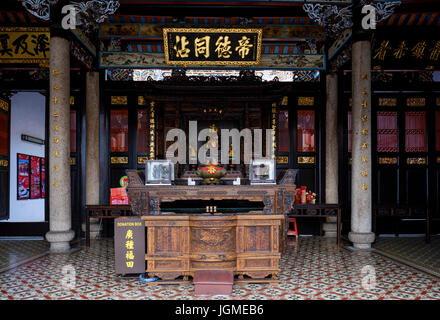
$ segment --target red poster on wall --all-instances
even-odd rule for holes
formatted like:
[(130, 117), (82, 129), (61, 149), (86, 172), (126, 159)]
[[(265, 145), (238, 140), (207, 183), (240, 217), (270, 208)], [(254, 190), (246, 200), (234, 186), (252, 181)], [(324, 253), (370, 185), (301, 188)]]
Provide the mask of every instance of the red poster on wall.
[(17, 199), (20, 200), (29, 199), (29, 191), (30, 193), (29, 186), (29, 155), (21, 154), (17, 154)]
[(41, 158), (40, 162), (41, 168), (41, 198), (45, 198), (45, 158)]
[(40, 174), (40, 157), (35, 156), (31, 156), (30, 159), (31, 166), (30, 185), (30, 197), (31, 199), (35, 199), (40, 198), (41, 193)]

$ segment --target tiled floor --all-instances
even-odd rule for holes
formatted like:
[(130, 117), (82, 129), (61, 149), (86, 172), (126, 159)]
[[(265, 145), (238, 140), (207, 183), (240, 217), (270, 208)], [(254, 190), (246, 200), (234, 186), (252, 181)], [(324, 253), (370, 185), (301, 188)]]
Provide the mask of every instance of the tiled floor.
[[(289, 253), (283, 257), (281, 262), (280, 283), (275, 285), (261, 284), (252, 284), (234, 285), (232, 296), (194, 296), (194, 286), (189, 284), (181, 285), (159, 285), (149, 286), (140, 282), (138, 278), (121, 278), (116, 276), (114, 272), (113, 244), (111, 240), (92, 240), (92, 246), (68, 255), (48, 255), (10, 270), (0, 273), (0, 299), (124, 299), (238, 299), (242, 300), (275, 299), (323, 299), (327, 300), (360, 299), (429, 299), (440, 300), (440, 278), (432, 276), (412, 268), (395, 262), (374, 252), (356, 252), (337, 248), (333, 239), (302, 237), (299, 241), (299, 250), (295, 252), (294, 247), (295, 241), (289, 242)], [(368, 282), (368, 274), (375, 277), (375, 281)]]
[(42, 256), (48, 252), (49, 248), (49, 243), (44, 240), (0, 240), (0, 272), (7, 270), (24, 262), (29, 261)]
[(424, 237), (378, 237), (373, 247), (392, 257), (414, 265), (434, 274), (438, 276), (440, 275), (440, 235), (431, 236), (431, 242), (427, 244)]

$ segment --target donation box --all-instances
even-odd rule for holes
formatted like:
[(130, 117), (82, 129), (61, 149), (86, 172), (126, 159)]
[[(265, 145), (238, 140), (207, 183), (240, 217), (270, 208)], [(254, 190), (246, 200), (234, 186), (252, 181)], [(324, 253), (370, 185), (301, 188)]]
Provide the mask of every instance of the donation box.
[(126, 217), (115, 218), (114, 231), (115, 268), (116, 274), (123, 274), (145, 273), (145, 223), (142, 219)]

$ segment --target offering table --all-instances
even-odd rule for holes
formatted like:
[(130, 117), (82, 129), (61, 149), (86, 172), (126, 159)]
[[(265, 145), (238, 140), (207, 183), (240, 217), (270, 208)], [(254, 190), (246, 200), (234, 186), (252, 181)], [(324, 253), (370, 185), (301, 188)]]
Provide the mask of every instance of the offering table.
[[(129, 183), (127, 190), (133, 214), (141, 216), (147, 229), (146, 236), (146, 271), (150, 277), (157, 276), (165, 280), (171, 280), (181, 277), (186, 279), (198, 270), (232, 270), (239, 280), (249, 277), (249, 281), (263, 281), (276, 282), (279, 270), (280, 248), (284, 243), (286, 231), (286, 217), (290, 211), (295, 191), (295, 185), (289, 183), (290, 179), (285, 174), (284, 184), (270, 185), (242, 185), (238, 186), (224, 185), (205, 186), (145, 185), (136, 170), (128, 170)], [(226, 213), (184, 213), (162, 212), (161, 203), (179, 200), (208, 200), (217, 201), (228, 200), (243, 200), (262, 203), (261, 210), (252, 210), (248, 212)]]

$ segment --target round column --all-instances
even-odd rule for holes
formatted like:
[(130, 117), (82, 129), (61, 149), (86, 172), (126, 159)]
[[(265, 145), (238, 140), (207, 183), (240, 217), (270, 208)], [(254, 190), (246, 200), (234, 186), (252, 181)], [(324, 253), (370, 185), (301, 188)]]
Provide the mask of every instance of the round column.
[(375, 235), (371, 232), (372, 228), (372, 217), (371, 154), (371, 46), (371, 42), (367, 40), (353, 42), (352, 51), (352, 156), (352, 175), (351, 180), (352, 184), (351, 197), (351, 231), (349, 234), (349, 240), (352, 241), (354, 247), (360, 249), (367, 249), (371, 248), (371, 243), (375, 240)]
[(74, 237), (74, 232), (71, 228), (71, 185), (70, 162), (70, 43), (67, 39), (53, 35), (50, 40), (50, 76), (49, 137), (49, 181), (50, 185), (49, 194), (49, 206), (50, 210), (49, 227), (50, 231), (46, 234), (46, 238), (50, 243), (50, 251), (54, 253), (67, 253), (70, 249), (70, 242)]
[[(85, 168), (86, 172), (85, 177), (86, 199), (86, 205), (97, 205), (101, 202), (99, 198), (100, 192), (100, 139), (99, 110), (99, 72), (87, 72), (86, 75), (86, 157), (85, 155), (86, 161)], [(100, 227), (98, 218), (90, 218), (90, 235), (92, 239), (99, 233)], [(85, 231), (85, 223), (83, 226), (83, 231)]]
[[(338, 136), (337, 132), (338, 106), (338, 78), (336, 73), (331, 73), (326, 75), (326, 116), (325, 125), (326, 129), (325, 142), (325, 155), (326, 159), (325, 168), (325, 202), (329, 204), (338, 204)], [(328, 217), (323, 225), (323, 229), (325, 232), (325, 237), (337, 237), (337, 217)]]

